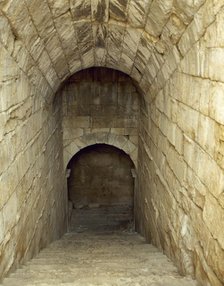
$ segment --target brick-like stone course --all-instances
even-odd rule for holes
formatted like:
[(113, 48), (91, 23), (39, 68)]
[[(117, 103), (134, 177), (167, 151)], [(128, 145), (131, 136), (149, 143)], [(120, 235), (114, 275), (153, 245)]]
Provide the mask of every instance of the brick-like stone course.
[[(189, 1), (149, 0), (145, 1), (99, 0), (57, 1), (47, 0), (17, 1), (5, 0), (0, 2), (0, 61), (1, 65), (0, 82), (0, 165), (0, 274), (5, 275), (11, 267), (31, 257), (50, 241), (59, 236), (65, 227), (66, 200), (64, 191), (65, 181), (62, 153), (63, 148), (61, 132), (60, 101), (55, 101), (54, 96), (60, 85), (75, 72), (93, 66), (111, 67), (126, 73), (136, 81), (145, 101), (140, 108), (138, 151), (138, 176), (139, 188), (137, 205), (139, 228), (153, 243), (162, 248), (177, 264), (182, 272), (195, 276), (202, 285), (222, 285), (224, 280), (223, 265), (224, 257), (222, 217), (224, 212), (223, 194), (224, 182), (223, 89), (223, 41), (223, 2), (212, 0)], [(132, 141), (124, 138), (121, 123), (107, 131), (105, 126), (90, 140), (112, 142), (131, 150), (130, 142), (136, 143), (136, 136)], [(76, 125), (75, 136), (80, 137), (84, 129), (89, 127), (91, 117), (79, 115), (80, 126)], [(74, 149), (64, 152), (64, 163), (68, 161)], [(77, 150), (86, 145), (76, 139)], [(95, 120), (95, 125), (100, 124), (100, 120)], [(69, 130), (63, 134), (69, 136)]]

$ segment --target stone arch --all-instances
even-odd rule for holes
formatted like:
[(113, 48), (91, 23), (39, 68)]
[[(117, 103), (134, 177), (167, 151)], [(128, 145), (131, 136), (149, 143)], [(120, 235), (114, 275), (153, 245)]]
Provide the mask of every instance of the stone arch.
[[(187, 9), (183, 2), (171, 1), (121, 1), (117, 0), (103, 1), (40, 1), (34, 0), (30, 1), (10, 2), (4, 0), (0, 7), (3, 12), (2, 21), (4, 27), (0, 40), (7, 51), (13, 58), (23, 72), (28, 75), (29, 79), (37, 88), (44, 85), (44, 89), (47, 95), (54, 93), (63, 81), (77, 71), (94, 66), (104, 66), (114, 68), (126, 73), (136, 80), (145, 92), (149, 91), (150, 86), (156, 79), (158, 72), (161, 79), (166, 79), (176, 69), (181, 57), (185, 55), (189, 48), (183, 47), (185, 40), (180, 41), (187, 27), (202, 4), (203, 0), (187, 5)], [(26, 55), (26, 61), (20, 55)], [(160, 83), (156, 82), (155, 87)]]
[(105, 144), (110, 145), (116, 147), (124, 152), (129, 155), (134, 164), (136, 169), (137, 169), (137, 155), (138, 149), (137, 145), (129, 140), (126, 136), (122, 135), (118, 135), (113, 133), (105, 132), (97, 132), (95, 133), (87, 134), (79, 137), (66, 146), (64, 148), (64, 169), (65, 171), (68, 164), (72, 157), (82, 149), (88, 146), (96, 144)]
[(68, 219), (68, 231), (76, 231), (82, 227), (92, 230), (99, 230), (134, 229), (135, 189), (135, 166), (133, 161), (128, 154), (119, 148), (108, 144), (97, 143), (89, 145), (83, 148), (74, 155), (69, 162), (67, 168)]

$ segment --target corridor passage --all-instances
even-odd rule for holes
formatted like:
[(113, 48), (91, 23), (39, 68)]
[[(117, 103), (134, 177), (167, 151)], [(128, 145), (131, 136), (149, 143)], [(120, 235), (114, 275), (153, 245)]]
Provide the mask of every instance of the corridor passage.
[(197, 284), (189, 278), (180, 276), (172, 262), (155, 247), (146, 243), (144, 239), (136, 233), (125, 231), (115, 232), (110, 231), (106, 232), (74, 232), (66, 234), (62, 239), (53, 243), (47, 248), (41, 251), (38, 256), (16, 271), (3, 281), (3, 286), (31, 286), (35, 285), (44, 286), (93, 286), (97, 285), (102, 286), (116, 286), (120, 285), (131, 286), (160, 286), (192, 286)]

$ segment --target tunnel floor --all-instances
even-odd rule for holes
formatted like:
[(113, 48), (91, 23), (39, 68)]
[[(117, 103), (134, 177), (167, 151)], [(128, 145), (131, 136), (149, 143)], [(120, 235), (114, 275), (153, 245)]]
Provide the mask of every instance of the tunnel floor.
[(105, 286), (125, 285), (136, 286), (160, 285), (161, 286), (176, 286), (174, 285), (186, 286), (197, 285), (197, 283), (189, 278), (180, 276), (176, 268), (171, 261), (156, 248), (148, 243), (139, 235), (133, 232), (125, 231), (113, 231), (95, 232), (85, 231), (80, 233), (76, 232), (68, 233), (61, 239), (49, 245), (49, 247), (43, 250), (33, 259), (3, 281), (3, 286), (16, 286), (20, 285), (27, 286), (35, 285), (44, 286), (54, 285), (73, 286), (94, 286), (98, 285)]

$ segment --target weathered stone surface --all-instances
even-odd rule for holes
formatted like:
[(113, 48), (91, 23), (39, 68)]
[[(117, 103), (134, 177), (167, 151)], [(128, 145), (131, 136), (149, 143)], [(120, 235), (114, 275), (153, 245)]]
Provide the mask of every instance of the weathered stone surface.
[[(215, 0), (181, 1), (88, 0), (64, 1), (41, 0), (23, 1), (5, 0), (0, 2), (0, 151), (0, 223), (1, 227), (0, 234), (0, 275), (7, 273), (10, 268), (31, 257), (50, 241), (60, 235), (65, 229), (66, 206), (65, 181), (62, 162), (68, 162), (72, 155), (86, 144), (104, 141), (126, 150), (138, 165), (139, 196), (136, 205), (139, 211), (136, 215), (142, 233), (165, 251), (177, 264), (182, 272), (195, 275), (202, 285), (222, 285), (224, 280), (223, 267), (223, 232), (213, 221), (223, 216), (224, 201), (223, 196), (224, 145), (223, 90), (223, 2)], [(128, 73), (136, 82), (144, 96), (140, 108), (140, 118), (135, 117), (136, 103), (128, 90), (119, 89), (117, 98), (112, 85), (103, 91), (112, 97), (101, 96), (98, 89), (78, 91), (74, 89), (74, 100), (63, 104), (67, 109), (71, 105), (68, 113), (78, 116), (80, 121), (72, 122), (71, 118), (64, 135), (64, 144), (67, 148), (62, 159), (61, 112), (60, 98), (54, 95), (64, 80), (77, 71), (92, 66), (106, 66)], [(83, 101), (77, 100), (76, 95), (83, 93)], [(12, 216), (2, 215), (9, 212), (13, 205)], [(87, 94), (95, 95), (89, 100)], [(8, 218), (7, 225), (3, 221)]]
[[(27, 285), (31, 283), (37, 283), (46, 284), (47, 281), (52, 284), (60, 284), (65, 283), (69, 285), (74, 284), (74, 275), (76, 278), (76, 286), (92, 284), (92, 286), (107, 284), (108, 286), (112, 283), (117, 286), (126, 285), (128, 286), (146, 284), (150, 286), (160, 286), (164, 285), (171, 286), (196, 286), (197, 282), (187, 277), (182, 277), (169, 259), (156, 248), (154, 246), (147, 244), (143, 238), (135, 233), (128, 231), (105, 231), (98, 233), (84, 231), (84, 233), (78, 233), (76, 232), (65, 235), (62, 239), (51, 244), (48, 248), (44, 250), (24, 268), (19, 270), (4, 281), (3, 285), (9, 285), (13, 286), (18, 284)], [(89, 264), (93, 265), (91, 272), (88, 266)], [(80, 257), (76, 256), (78, 252)], [(82, 228), (79, 232), (83, 232)]]
[[(122, 73), (101, 68), (102, 69), (92, 69), (81, 72), (74, 76), (70, 79), (62, 92), (63, 100), (63, 133), (65, 152), (71, 146), (66, 143), (78, 138), (83, 138), (84, 133), (89, 135), (88, 140), (85, 141), (86, 146), (91, 145), (94, 137), (96, 133), (103, 134), (108, 137), (112, 134), (116, 134), (129, 137), (134, 133), (137, 134), (137, 122), (139, 107), (138, 96), (139, 96), (130, 78)], [(124, 147), (127, 151), (129, 155), (137, 148), (137, 143), (136, 139), (132, 138), (133, 143), (124, 140), (122, 147)], [(100, 141), (100, 143), (109, 143), (106, 138), (106, 142)]]
[(110, 16), (111, 18), (122, 21), (126, 21), (127, 13), (128, 0), (110, 0), (109, 10)]
[(91, 19), (91, 1), (89, 0), (74, 0), (70, 1), (71, 10), (73, 17), (74, 21), (78, 21), (82, 19)]
[(92, 12), (92, 16), (93, 20), (100, 22), (108, 22), (109, 18), (109, 5), (110, 1), (108, 0), (96, 0), (91, 2)]

